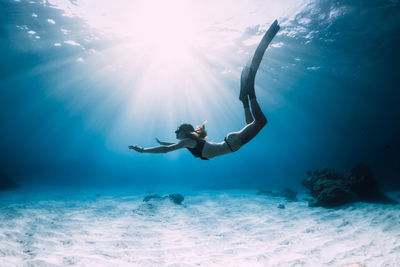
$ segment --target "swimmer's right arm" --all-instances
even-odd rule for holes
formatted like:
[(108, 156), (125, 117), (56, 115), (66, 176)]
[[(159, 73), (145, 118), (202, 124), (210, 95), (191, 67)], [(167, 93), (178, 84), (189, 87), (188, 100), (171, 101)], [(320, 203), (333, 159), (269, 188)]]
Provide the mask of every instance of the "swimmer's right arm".
[(174, 143), (165, 142), (161, 141), (157, 138), (155, 138), (158, 144), (159, 143), (161, 145), (165, 145), (166, 146), (174, 144)]

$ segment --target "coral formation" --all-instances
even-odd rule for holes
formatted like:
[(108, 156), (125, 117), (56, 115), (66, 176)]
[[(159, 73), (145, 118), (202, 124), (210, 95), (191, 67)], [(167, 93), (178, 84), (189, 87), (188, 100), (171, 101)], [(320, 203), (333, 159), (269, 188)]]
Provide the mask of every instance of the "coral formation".
[(307, 172), (308, 177), (302, 181), (302, 185), (309, 189), (311, 194), (314, 199), (309, 200), (309, 206), (313, 206), (334, 207), (357, 201), (391, 204), (398, 203), (390, 199), (380, 190), (379, 185), (370, 168), (366, 164), (360, 163), (356, 163), (351, 170), (343, 175), (334, 171), (333, 169), (326, 168)]

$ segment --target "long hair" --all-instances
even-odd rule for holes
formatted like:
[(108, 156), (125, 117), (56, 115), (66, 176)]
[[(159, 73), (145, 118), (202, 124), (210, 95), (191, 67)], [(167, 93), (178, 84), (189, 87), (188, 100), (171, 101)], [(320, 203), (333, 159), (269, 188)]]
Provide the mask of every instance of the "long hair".
[(206, 121), (204, 121), (201, 126), (196, 126), (196, 129), (192, 128), (194, 127), (190, 125), (192, 130), (187, 132), (186, 136), (190, 138), (199, 139), (206, 139), (207, 137), (207, 132), (205, 128)]

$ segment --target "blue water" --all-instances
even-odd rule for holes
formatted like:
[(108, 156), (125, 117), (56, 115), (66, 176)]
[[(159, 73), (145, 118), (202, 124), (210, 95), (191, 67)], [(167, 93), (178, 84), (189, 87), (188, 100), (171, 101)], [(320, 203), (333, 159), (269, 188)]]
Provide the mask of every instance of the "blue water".
[[(400, 6), (397, 0), (283, 0), (275, 1), (148, 0), (144, 1), (26, 0), (0, 0), (0, 189), (6, 175), (22, 187), (0, 193), (0, 266), (340, 266), (357, 262), (361, 266), (396, 266), (400, 260), (400, 214), (398, 205), (354, 203), (333, 209), (307, 206), (310, 195), (303, 191), (298, 194), (298, 201), (292, 201), (277, 194), (257, 194), (259, 189), (278, 191), (288, 187), (296, 191), (304, 190), (300, 184), (307, 171), (328, 167), (344, 173), (359, 161), (370, 166), (381, 186), (391, 199), (400, 201), (400, 126), (399, 122), (400, 108)], [(237, 152), (203, 161), (192, 156), (186, 149), (164, 154), (140, 154), (128, 149), (128, 145), (157, 146), (155, 138), (170, 142), (175, 141), (174, 129), (183, 122), (199, 125), (205, 121), (210, 141), (221, 142), (228, 132), (240, 130), (245, 124), (242, 105), (238, 99), (240, 74), (266, 30), (276, 18), (282, 28), (266, 52), (255, 81), (257, 98), (269, 122), (257, 136)], [(176, 192), (185, 196), (182, 205), (176, 205), (166, 196)], [(149, 193), (161, 195), (148, 202), (143, 201)]]
[[(152, 69), (152, 55), (138, 46), (132, 51), (125, 48), (126, 37), (99, 29), (85, 16), (65, 16), (67, 10), (53, 2), (0, 0), (0, 130), (1, 170), (22, 185), (35, 184), (117, 186), (185, 186), (253, 188), (290, 186), (298, 189), (308, 170), (330, 167), (343, 172), (359, 161), (369, 164), (381, 184), (387, 188), (400, 187), (398, 177), (400, 162), (399, 86), (400, 82), (400, 9), (398, 1), (381, 0), (361, 1), (303, 1), (301, 6), (289, 15), (282, 9), (275, 14), (266, 14), (266, 19), (255, 21), (253, 17), (279, 2), (255, 1), (257, 10), (245, 10), (230, 18), (222, 16), (224, 9), (215, 11), (202, 31), (212, 36), (205, 45), (194, 47), (189, 61), (172, 64), (173, 56), (163, 63), (164, 69)], [(206, 120), (210, 140), (220, 142), (228, 132), (240, 130), (245, 124), (242, 107), (238, 99), (240, 70), (256, 47), (256, 42), (245, 43), (255, 36), (260, 36), (276, 17), (281, 23), (281, 31), (267, 51), (256, 78), (257, 96), (269, 122), (257, 137), (237, 152), (207, 161), (196, 159), (187, 151), (177, 151), (167, 155), (139, 154), (127, 149), (128, 145), (155, 146), (155, 136), (166, 141), (174, 141), (174, 131), (180, 123), (186, 122), (198, 125)], [(168, 80), (173, 90), (155, 91), (167, 85), (162, 79), (171, 75), (173, 69), (174, 80)], [(233, 32), (237, 33), (225, 47), (221, 36)], [(78, 9), (82, 3), (78, 1), (65, 2)], [(133, 35), (130, 40), (134, 45), (142, 41)], [(228, 28), (224, 26), (231, 21), (241, 22)], [(113, 23), (105, 13), (103, 23)], [(240, 10), (243, 3), (231, 4)], [(209, 11), (215, 8), (209, 3)]]

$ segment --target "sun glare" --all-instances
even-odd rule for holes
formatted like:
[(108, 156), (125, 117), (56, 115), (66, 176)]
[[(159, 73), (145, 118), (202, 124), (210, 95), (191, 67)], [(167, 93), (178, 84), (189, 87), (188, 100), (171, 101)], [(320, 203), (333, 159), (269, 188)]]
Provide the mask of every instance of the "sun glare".
[[(239, 0), (233, 4), (228, 0), (215, 1), (209, 0), (117, 0), (113, 2), (107, 1), (78, 0), (74, 1), (60, 0), (48, 0), (52, 5), (64, 11), (63, 16), (78, 17), (84, 20), (90, 28), (94, 29), (104, 43), (87, 61), (83, 54), (79, 62), (93, 65), (101, 75), (101, 79), (111, 79), (112, 88), (107, 92), (124, 104), (116, 121), (116, 131), (129, 130), (129, 125), (137, 125), (141, 122), (146, 122), (146, 130), (157, 120), (167, 121), (170, 126), (175, 128), (177, 121), (189, 120), (200, 121), (215, 116), (212, 112), (229, 116), (233, 113), (231, 108), (236, 107), (238, 103), (232, 104), (227, 99), (236, 100), (241, 68), (248, 59), (248, 55), (261, 36), (257, 29), (266, 27), (275, 19), (279, 19), (279, 14), (285, 14), (292, 10), (295, 15), (300, 4), (294, 0), (277, 1), (266, 4), (258, 0)], [(72, 41), (79, 43), (82, 50), (89, 48), (90, 44), (71, 38), (73, 32), (68, 31), (64, 34)]]
[(186, 1), (179, 0), (169, 1), (156, 1), (143, 1), (136, 8), (136, 16), (132, 18), (127, 29), (130, 33), (125, 34), (131, 36), (130, 40), (134, 45), (138, 45), (139, 49), (148, 51), (152, 54), (154, 59), (165, 64), (169, 61), (180, 62), (190, 60), (188, 56), (190, 48), (195, 45), (195, 33), (199, 30), (193, 19), (192, 10)]
[[(134, 1), (124, 8), (130, 10), (130, 14), (122, 13), (118, 13), (125, 18), (120, 18), (121, 22), (113, 32), (119, 36), (123, 36), (123, 44), (114, 47), (109, 50), (113, 58), (122, 59), (130, 58), (125, 61), (127, 69), (137, 69), (137, 64), (141, 64), (141, 68), (142, 73), (141, 77), (135, 77), (136, 81), (141, 80), (139, 92), (134, 96), (150, 97), (157, 98), (162, 91), (173, 95), (174, 91), (178, 90), (184, 79), (191, 76), (194, 72), (200, 68), (201, 63), (196, 56), (196, 52), (199, 48), (199, 44), (207, 37), (201, 35), (201, 28), (196, 20), (196, 16), (192, 7), (190, 1), (178, 0), (163, 1), (155, 0), (147, 1)], [(110, 13), (108, 15), (112, 17), (119, 15)]]

